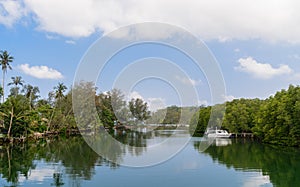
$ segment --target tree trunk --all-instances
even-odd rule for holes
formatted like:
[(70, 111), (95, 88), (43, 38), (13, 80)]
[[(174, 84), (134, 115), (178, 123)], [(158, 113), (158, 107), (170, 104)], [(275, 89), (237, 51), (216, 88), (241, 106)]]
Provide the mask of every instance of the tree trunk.
[(47, 125), (47, 131), (51, 130), (50, 126), (51, 128), (51, 122), (54, 114), (54, 110), (53, 108), (52, 113)]
[(30, 100), (30, 104), (29, 102), (30, 108), (30, 112), (31, 110), (32, 106), (31, 108), (32, 97), (32, 93), (30, 91), (30, 99), (29, 97)]
[(18, 88), (19, 87), (15, 86), (15, 92), (16, 92), (14, 96), (16, 98), (18, 94)]
[[(3, 79), (2, 84), (2, 88), (3, 94), (2, 92), (3, 96), (3, 104), (4, 102), (4, 71), (3, 73)], [(3, 120), (3, 124), (2, 124), (5, 129), (5, 124), (4, 115), (2, 115)]]
[(3, 97), (3, 102), (4, 104), (5, 93), (4, 86), (5, 72), (3, 72), (3, 78), (2, 83)]
[(14, 113), (12, 112), (14, 112), (13, 107), (12, 105), (11, 115), (9, 127), (8, 132), (8, 138), (10, 138), (11, 129), (12, 127), (13, 117)]
[(7, 151), (8, 167), (8, 171), (9, 169), (8, 174), (8, 178), (12, 177), (11, 176), (11, 161), (10, 152), (10, 148), (8, 145), (7, 148), (6, 147)]

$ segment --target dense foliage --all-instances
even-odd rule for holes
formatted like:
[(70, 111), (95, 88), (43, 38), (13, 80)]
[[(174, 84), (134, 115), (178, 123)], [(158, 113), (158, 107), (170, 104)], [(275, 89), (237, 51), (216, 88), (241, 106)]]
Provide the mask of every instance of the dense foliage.
[[(1, 122), (0, 130), (6, 133), (8, 138), (13, 137), (26, 137), (38, 132), (41, 133), (63, 133), (67, 135), (78, 130), (96, 130), (103, 126), (107, 129), (112, 130), (115, 124), (132, 124), (137, 121), (140, 123), (149, 117), (149, 113), (147, 103), (140, 99), (133, 99), (128, 103), (124, 100), (124, 96), (120, 91), (115, 89), (109, 92), (97, 94), (94, 84), (90, 82), (86, 83), (81, 83), (75, 86), (65, 94), (67, 87), (62, 83), (58, 83), (58, 85), (54, 87), (54, 91), (50, 92), (48, 99), (38, 99), (39, 88), (28, 84), (24, 85), (21, 93), (15, 91), (17, 89), (11, 89), (11, 93), (4, 103), (0, 104), (0, 115)], [(77, 117), (75, 121), (72, 99), (80, 101), (76, 103), (81, 106), (76, 108), (86, 115)], [(88, 96), (94, 99), (93, 105), (87, 106), (90, 103), (85, 101)], [(93, 112), (98, 116), (98, 120), (94, 120)], [(72, 98), (72, 93), (76, 92), (76, 98)]]
[[(230, 102), (226, 102), (226, 109), (222, 124), (222, 128), (228, 130), (233, 133), (241, 133), (246, 132), (253, 133), (264, 142), (292, 146), (300, 146), (300, 87), (290, 85), (287, 90), (282, 90), (274, 95), (265, 100), (253, 99), (236, 99)], [(200, 135), (204, 133), (211, 115), (211, 106), (201, 108), (196, 114), (195, 114), (190, 123), (191, 129), (195, 130), (195, 135)], [(219, 117), (212, 116), (212, 120), (217, 120)], [(217, 113), (219, 112), (216, 108)]]
[[(5, 82), (5, 76), (8, 69), (12, 69), (10, 64), (13, 63), (14, 58), (6, 51), (0, 51), (0, 63), (3, 73), (2, 86), (0, 86), (0, 96), (4, 99), (0, 106), (0, 136), (7, 136), (9, 139), (19, 137), (29, 137), (34, 135), (55, 134), (63, 134), (68, 135), (79, 130), (96, 130), (103, 126), (111, 131), (115, 124), (132, 124), (132, 121), (141, 123), (149, 117), (148, 104), (141, 99), (133, 99), (129, 102), (126, 102), (123, 95), (120, 90), (114, 89), (108, 92), (97, 94), (95, 84), (91, 82), (81, 82), (74, 86), (68, 90), (67, 86), (60, 82), (49, 93), (47, 99), (40, 98), (38, 87), (25, 83), (21, 76), (11, 77), (11, 81), (6, 85), (10, 87), (10, 93), (6, 99), (4, 94)], [(73, 109), (81, 110), (84, 116), (77, 115), (75, 120)], [(92, 104), (85, 101), (92, 99)], [(74, 101), (78, 101), (75, 102), (78, 106), (73, 107)], [(98, 120), (95, 120), (95, 114)]]
[(151, 114), (151, 116), (146, 122), (149, 124), (189, 124), (192, 117), (194, 113), (198, 111), (199, 107), (182, 107), (174, 106), (170, 106), (168, 107), (163, 109), (159, 109)]

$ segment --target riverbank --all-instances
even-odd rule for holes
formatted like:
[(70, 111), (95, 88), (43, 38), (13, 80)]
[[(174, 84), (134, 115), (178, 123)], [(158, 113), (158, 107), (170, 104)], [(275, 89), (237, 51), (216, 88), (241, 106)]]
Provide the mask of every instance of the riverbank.
[(299, 118), (300, 114), (300, 86), (296, 86), (290, 85), (288, 89), (279, 91), (273, 95), (266, 99), (248, 99), (242, 98), (211, 106), (201, 107), (199, 111), (193, 116), (190, 122), (191, 132), (189, 133), (204, 133), (209, 122), (225, 129), (230, 132), (251, 132), (263, 142), (266, 143), (294, 147), (300, 147), (300, 122)]
[(28, 142), (26, 141), (32, 142), (40, 139), (44, 139), (60, 137), (80, 136), (81, 136), (81, 132), (78, 130), (74, 130), (74, 129), (72, 130), (68, 130), (64, 132), (52, 131), (47, 131), (42, 133), (40, 132), (35, 132), (26, 137), (25, 136), (17, 137), (7, 137), (7, 136), (2, 134), (0, 137), (0, 145), (11, 143), (17, 143), (15, 144), (21, 143)]

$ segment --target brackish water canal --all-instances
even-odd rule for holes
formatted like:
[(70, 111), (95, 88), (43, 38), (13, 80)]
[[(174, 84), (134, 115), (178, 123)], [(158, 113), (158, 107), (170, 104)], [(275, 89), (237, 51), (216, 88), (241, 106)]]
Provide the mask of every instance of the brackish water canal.
[[(151, 167), (135, 168), (120, 166), (104, 159), (99, 156), (88, 146), (82, 138), (78, 137), (66, 138), (62, 138), (21, 145), (5, 146), (0, 146), (0, 186), (23, 186), (27, 187), (40, 186), (81, 186), (130, 187), (155, 187), (165, 186), (175, 187), (190, 186), (241, 186), (245, 187), (268, 186), (276, 186), (280, 187), (295, 186), (300, 186), (300, 151), (292, 148), (274, 147), (250, 141), (230, 139), (226, 140), (218, 140), (204, 152), (200, 153), (198, 149), (200, 144), (201, 138), (192, 138), (186, 147), (176, 156), (165, 162)], [(154, 133), (139, 133), (134, 136), (127, 134), (118, 137), (120, 141), (133, 145), (146, 146), (142, 151), (131, 150), (128, 153), (118, 149), (110, 149), (108, 144), (107, 150), (117, 159), (130, 156), (138, 156), (147, 151), (146, 145), (156, 139), (167, 135), (158, 131)]]

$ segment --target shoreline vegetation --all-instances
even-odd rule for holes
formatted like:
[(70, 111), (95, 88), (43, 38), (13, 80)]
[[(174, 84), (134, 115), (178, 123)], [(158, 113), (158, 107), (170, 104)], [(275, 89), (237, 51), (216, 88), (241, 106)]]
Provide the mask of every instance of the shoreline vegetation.
[[(187, 107), (170, 106), (164, 109), (160, 109), (151, 113), (146, 102), (138, 98), (126, 102), (124, 94), (120, 90), (114, 89), (108, 92), (98, 93), (93, 82), (81, 82), (69, 89), (64, 84), (59, 82), (48, 95), (48, 98), (40, 98), (39, 93), (39, 88), (30, 84), (25, 83), (21, 76), (12, 77), (8, 84), (5, 83), (5, 76), (7, 71), (12, 69), (10, 65), (14, 59), (7, 51), (0, 51), (0, 64), (2, 69), (3, 79), (2, 85), (0, 88), (0, 97), (3, 101), (0, 105), (0, 144), (7, 142), (18, 142), (56, 136), (69, 136), (81, 134), (79, 132), (85, 131), (93, 133), (103, 130), (113, 133), (114, 129), (129, 130), (126, 126), (136, 126), (150, 124), (161, 124), (155, 129), (162, 130), (174, 129), (170, 124), (189, 124), (189, 129), (192, 136), (202, 136), (209, 121), (212, 107), (217, 112), (211, 117), (212, 123), (232, 133), (251, 133), (264, 143), (295, 147), (300, 147), (300, 87), (291, 85), (287, 90), (281, 90), (274, 95), (264, 100), (258, 99), (238, 99), (213, 106)], [(96, 107), (96, 111), (100, 121), (90, 123), (88, 121), (95, 121), (86, 116), (79, 116), (79, 124), (77, 118), (75, 121), (72, 98), (76, 100), (78, 105), (84, 104), (83, 113), (89, 114), (92, 107)], [(96, 100), (92, 106), (86, 106), (85, 102), (89, 95)], [(8, 97), (5, 100), (4, 89), (7, 85), (10, 89)], [(225, 113), (221, 109), (226, 105)]]
[[(296, 86), (290, 85), (288, 89), (279, 91), (265, 100), (257, 99), (234, 99), (233, 101), (227, 102), (213, 106), (215, 111), (214, 116), (210, 117), (212, 106), (202, 106), (198, 112), (192, 117), (190, 124), (190, 131), (195, 136), (200, 136), (204, 133), (209, 120), (210, 119), (215, 124), (223, 129), (227, 130), (232, 133), (251, 133), (262, 142), (265, 143), (284, 146), (296, 147), (300, 147), (300, 87)], [(225, 111), (221, 111), (224, 109), (224, 105), (226, 105)], [(222, 116), (224, 116), (221, 123)]]

